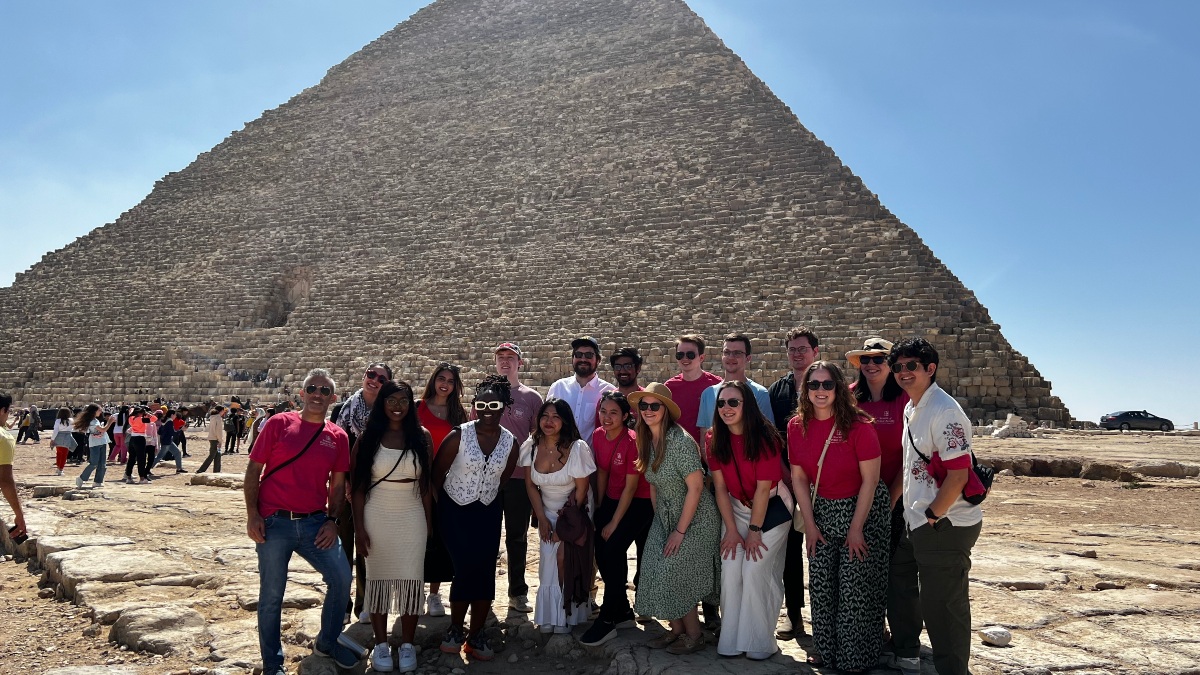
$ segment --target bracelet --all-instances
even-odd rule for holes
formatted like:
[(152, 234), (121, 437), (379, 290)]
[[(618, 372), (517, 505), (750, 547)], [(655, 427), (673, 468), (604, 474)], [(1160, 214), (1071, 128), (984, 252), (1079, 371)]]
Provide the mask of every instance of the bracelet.
[(677, 529), (676, 527), (675, 532), (680, 534), (684, 536), (686, 536), (686, 531), (680, 531), (677, 526)]

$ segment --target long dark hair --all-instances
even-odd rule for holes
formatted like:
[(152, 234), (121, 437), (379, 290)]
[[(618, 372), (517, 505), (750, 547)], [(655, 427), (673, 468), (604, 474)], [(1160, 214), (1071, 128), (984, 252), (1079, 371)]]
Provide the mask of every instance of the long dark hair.
[(130, 408), (126, 404), (119, 407), (116, 424), (124, 428), (127, 424), (130, 413)]
[(833, 410), (834, 424), (844, 438), (848, 438), (851, 428), (856, 421), (873, 422), (875, 418), (860, 409), (850, 391), (840, 368), (833, 362), (821, 360), (813, 363), (806, 369), (802, 382), (797, 382), (798, 392), (798, 405), (794, 414), (799, 419), (803, 433), (807, 434), (809, 421), (815, 419), (815, 409), (809, 397), (807, 382), (816, 370), (823, 369), (827, 371), (835, 384)]
[(535, 449), (545, 437), (540, 427), (540, 420), (545, 410), (550, 407), (554, 407), (557, 413), (562, 420), (562, 424), (557, 443), (557, 448), (560, 462), (564, 460), (564, 450), (570, 448), (574, 442), (581, 439), (579, 431), (574, 419), (573, 411), (565, 400), (553, 397), (544, 401), (538, 410), (534, 429), (532, 433)]
[(405, 446), (401, 453), (401, 461), (408, 456), (418, 471), (417, 486), (420, 494), (424, 495), (431, 485), (430, 468), (431, 451), (426, 432), (418, 421), (412, 386), (405, 382), (392, 380), (384, 383), (381, 387), (367, 419), (362, 435), (357, 442), (357, 448), (351, 481), (352, 492), (365, 492), (372, 484), (372, 468), (383, 436), (390, 425), (386, 410), (386, 399), (398, 393), (406, 393), (409, 404), (408, 412), (401, 422)]
[[(904, 393), (902, 388), (896, 382), (894, 374), (888, 371), (886, 380), (881, 393), (882, 400), (889, 402), (896, 400), (900, 395)], [(871, 394), (869, 384), (865, 376), (860, 369), (857, 381), (853, 390), (853, 394), (857, 403), (865, 403), (871, 401)]]
[[(717, 393), (718, 401), (721, 392), (730, 388), (735, 389), (741, 394), (743, 411), (742, 432), (745, 456), (748, 461), (755, 462), (762, 456), (775, 457), (779, 455), (782, 440), (774, 426), (768, 422), (763, 415), (752, 390), (742, 381), (727, 381), (720, 384)], [(734, 462), (731, 432), (719, 414), (716, 414), (713, 426), (713, 445), (711, 451), (714, 457), (725, 465)]]
[(92, 420), (95, 419), (100, 411), (100, 405), (93, 403), (88, 405), (81, 415), (77, 417), (74, 423), (74, 429), (78, 432), (86, 432)]
[(448, 396), (447, 407), (448, 411), (447, 420), (452, 426), (458, 426), (468, 421), (468, 415), (462, 403), (464, 389), (460, 374), (459, 366), (446, 362), (440, 362), (428, 379), (423, 392), (422, 400), (428, 404), (436, 395), (435, 382), (438, 375), (444, 371), (452, 373), (454, 384), (454, 391)]

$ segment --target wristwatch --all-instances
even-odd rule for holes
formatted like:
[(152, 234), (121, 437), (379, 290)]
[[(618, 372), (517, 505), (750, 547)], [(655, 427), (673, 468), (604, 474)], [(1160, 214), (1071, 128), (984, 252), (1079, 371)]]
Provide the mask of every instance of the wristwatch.
[(333, 522), (338, 525), (338, 518), (332, 515), (326, 514), (326, 522)]
[(927, 518), (936, 521), (940, 520), (945, 516), (938, 516), (933, 512), (931, 507), (927, 507), (924, 513)]
[(762, 532), (762, 528), (758, 525), (750, 524), (747, 529), (751, 532), (755, 532), (760, 533)]

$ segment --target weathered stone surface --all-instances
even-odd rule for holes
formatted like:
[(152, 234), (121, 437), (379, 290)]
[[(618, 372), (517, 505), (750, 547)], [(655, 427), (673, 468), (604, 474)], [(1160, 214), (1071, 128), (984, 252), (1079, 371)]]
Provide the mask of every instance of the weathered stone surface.
[(1174, 478), (1183, 478), (1196, 476), (1200, 468), (1194, 465), (1187, 465), (1174, 461), (1139, 462), (1127, 467), (1129, 471), (1149, 477)]
[(1085, 465), (1080, 474), (1080, 478), (1092, 480), (1109, 480), (1116, 481), (1124, 469), (1124, 467), (1111, 463), (1105, 462), (1090, 462)]
[(41, 536), (37, 538), (36, 546), (39, 558), (44, 558), (52, 553), (89, 546), (115, 546), (130, 545), (134, 543), (132, 538), (92, 534), (85, 535)]
[(134, 550), (130, 547), (114, 546), (90, 546), (51, 553), (45, 559), (46, 569), (51, 579), (61, 584), (68, 597), (74, 597), (76, 586), (84, 581), (128, 582), (168, 575), (182, 571), (193, 571), (177, 561), (169, 559), (158, 553)]
[(139, 669), (133, 667), (102, 665), (94, 666), (75, 666), (53, 669), (44, 671), (44, 675), (139, 675)]
[(109, 639), (136, 651), (143, 650), (157, 654), (166, 654), (179, 650), (185, 651), (207, 637), (207, 623), (202, 615), (192, 609), (175, 606), (158, 606), (132, 609), (122, 613), (111, 629)]

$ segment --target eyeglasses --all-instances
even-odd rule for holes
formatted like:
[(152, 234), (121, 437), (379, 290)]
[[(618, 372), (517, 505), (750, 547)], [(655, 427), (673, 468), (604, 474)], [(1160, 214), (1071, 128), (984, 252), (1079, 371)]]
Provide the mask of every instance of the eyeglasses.
[(381, 384), (387, 382), (390, 378), (384, 373), (377, 373), (373, 371), (366, 371), (364, 374), (364, 379), (377, 381)]
[(688, 350), (690, 351), (676, 351), (675, 356), (676, 360), (691, 359), (695, 359), (698, 355), (696, 351)]
[(890, 366), (891, 372), (898, 374), (905, 371), (914, 371), (918, 369), (918, 367), (923, 367), (919, 361), (915, 360), (903, 363), (895, 363)]
[(407, 398), (398, 399), (389, 397), (389, 398), (385, 400), (385, 407), (393, 409), (398, 409), (408, 407), (409, 403)]
[(575, 351), (572, 355), (574, 359), (587, 360), (592, 360), (597, 358), (597, 354), (594, 352), (589, 352)]
[(308, 394), (314, 394), (319, 390), (321, 396), (329, 396), (333, 393), (333, 389), (328, 386), (318, 386), (310, 384), (305, 387), (304, 391)]
[(807, 380), (807, 387), (809, 391), (816, 391), (822, 389), (829, 391), (833, 391), (836, 387), (835, 381), (829, 380)]
[(474, 410), (479, 411), (489, 410), (494, 411), (498, 411), (503, 409), (505, 404), (502, 401), (474, 401), (473, 406)]
[(612, 366), (614, 371), (634, 371), (636, 368), (635, 364), (616, 364)]
[(638, 402), (638, 409), (641, 411), (651, 411), (658, 412), (662, 408), (664, 404), (657, 402), (648, 402), (643, 400)]
[(885, 362), (887, 357), (882, 355), (876, 355), (872, 356), (860, 356), (860, 365), (870, 363), (880, 365)]
[(743, 357), (747, 355), (746, 351), (738, 350), (724, 350), (720, 353), (725, 357)]
[(741, 405), (743, 399), (732, 398), (730, 399), (718, 399), (716, 402), (716, 406), (718, 409), (726, 407), (727, 404), (728, 407), (736, 409)]
[(812, 351), (810, 347), (805, 346), (801, 347), (788, 347), (786, 352), (790, 355), (799, 355), (806, 354)]

